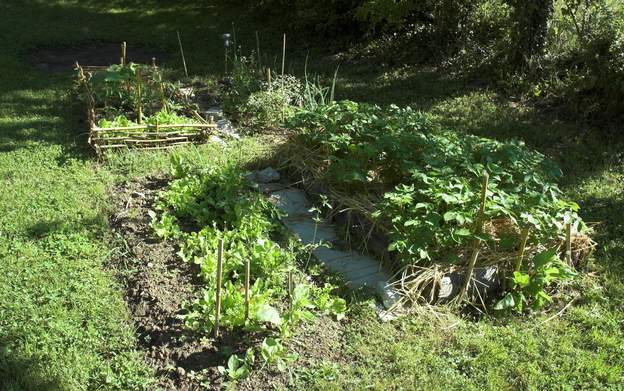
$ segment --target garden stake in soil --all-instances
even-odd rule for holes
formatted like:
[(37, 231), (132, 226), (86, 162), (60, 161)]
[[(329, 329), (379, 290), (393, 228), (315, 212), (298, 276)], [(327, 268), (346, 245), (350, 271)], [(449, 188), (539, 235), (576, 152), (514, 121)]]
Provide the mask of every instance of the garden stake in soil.
[(125, 66), (127, 63), (127, 46), (126, 42), (122, 42), (121, 47), (120, 65)]
[(185, 75), (188, 79), (188, 73), (185, 57), (181, 40), (180, 32), (176, 30), (181, 55), (184, 69), (185, 73)]
[(219, 239), (218, 248), (217, 260), (216, 281), (216, 297), (214, 333), (214, 337), (217, 338), (219, 335), (219, 329), (221, 306), (221, 291), (222, 275), (223, 257), (223, 253), (224, 243), (223, 239)]
[(136, 79), (137, 101), (137, 123), (140, 125), (142, 122), (142, 107), (141, 102), (142, 98), (141, 85), (141, 69), (137, 67), (136, 74)]
[(288, 295), (289, 305), (289, 309), (292, 310), (292, 306), (293, 286), (293, 278), (292, 271), (289, 271), (287, 275), (287, 283)]
[(571, 238), (571, 224), (568, 222), (565, 226), (566, 241), (565, 244), (565, 257), (566, 263), (570, 266), (572, 266), (572, 259)]
[(249, 319), (249, 312), (250, 290), (250, 262), (249, 257), (246, 261), (245, 270), (245, 282), (244, 286), (245, 292), (245, 320)]
[[(462, 302), (472, 277), (472, 276), (479, 252), (479, 248), (481, 243), (481, 239), (475, 237), (467, 270), (465, 275), (463, 285), (458, 296), (458, 303)], [(480, 235), (483, 230), (485, 207), (489, 177), (490, 176), (485, 170), (483, 180), (481, 196), (481, 203), (477, 218), (475, 222), (475, 235)]]

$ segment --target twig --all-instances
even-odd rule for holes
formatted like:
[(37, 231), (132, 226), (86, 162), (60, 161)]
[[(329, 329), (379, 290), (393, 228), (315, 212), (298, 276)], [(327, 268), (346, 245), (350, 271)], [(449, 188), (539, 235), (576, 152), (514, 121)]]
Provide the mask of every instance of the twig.
[(541, 325), (542, 325), (550, 321), (563, 314), (579, 297), (580, 296), (575, 296), (570, 302), (559, 311), (555, 314), (543, 321), (538, 324)]

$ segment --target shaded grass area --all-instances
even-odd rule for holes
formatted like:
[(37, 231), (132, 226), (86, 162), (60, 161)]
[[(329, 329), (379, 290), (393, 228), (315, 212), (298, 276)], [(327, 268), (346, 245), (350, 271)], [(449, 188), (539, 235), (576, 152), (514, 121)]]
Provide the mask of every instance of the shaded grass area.
[[(0, 257), (0, 389), (12, 390), (149, 389), (151, 375), (142, 362), (119, 288), (102, 265), (114, 249), (107, 237), (108, 192), (114, 182), (168, 168), (167, 154), (130, 153), (103, 165), (93, 162), (76, 108), (72, 108), (66, 92), (70, 87), (70, 73), (51, 76), (28, 67), (24, 55), (35, 47), (68, 46), (94, 41), (117, 42), (123, 40), (173, 53), (170, 62), (176, 66), (176, 28), (182, 31), (190, 72), (216, 75), (223, 68), (220, 34), (230, 30), (233, 20), (239, 26), (252, 26), (239, 17), (239, 9), (218, 7), (207, 1), (24, 1), (10, 0), (0, 3), (0, 85)], [(619, 389), (624, 376), (624, 282), (624, 169), (622, 140), (599, 128), (557, 120), (544, 112), (465, 81), (453, 79), (433, 69), (406, 67), (393, 70), (367, 65), (341, 65), (337, 97), (383, 104), (408, 104), (438, 114), (442, 122), (456, 130), (499, 138), (518, 137), (560, 162), (564, 172), (564, 187), (569, 196), (580, 201), (584, 220), (600, 222), (595, 231), (599, 247), (587, 274), (563, 291), (550, 313), (475, 320), (452, 317), (440, 319), (428, 314), (407, 317), (388, 324), (379, 324), (368, 302), (353, 299), (343, 341), (347, 362), (320, 361), (293, 368), (294, 389), (455, 389)], [(279, 54), (278, 32), (262, 29), (263, 50)], [(316, 66), (312, 55), (311, 69), (331, 75), (338, 61), (327, 57)], [(256, 144), (241, 144), (231, 158), (242, 159), (259, 152)], [(187, 148), (195, 160), (215, 161), (210, 148)], [(305, 52), (293, 52), (290, 68), (302, 73)], [(253, 48), (253, 30), (240, 28), (238, 40)], [(552, 316), (579, 293), (580, 297), (562, 315)], [(288, 42), (297, 49), (302, 42)]]

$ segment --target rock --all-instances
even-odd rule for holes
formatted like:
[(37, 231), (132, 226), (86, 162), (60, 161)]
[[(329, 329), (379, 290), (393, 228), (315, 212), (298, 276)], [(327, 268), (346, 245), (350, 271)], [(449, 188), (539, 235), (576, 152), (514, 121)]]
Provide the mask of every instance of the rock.
[(260, 183), (264, 184), (269, 183), (276, 182), (280, 180), (280, 173), (271, 167), (269, 167), (257, 172), (256, 173), (256, 178), (258, 183)]
[(226, 143), (223, 139), (218, 136), (214, 135), (212, 135), (209, 137), (209, 141), (220, 144), (221, 146), (225, 146), (226, 144)]
[(217, 128), (218, 131), (223, 135), (237, 139), (241, 138), (240, 137), (230, 120), (226, 119), (221, 119), (216, 122)]
[[(486, 267), (476, 267), (474, 270), (473, 279), (474, 281), (469, 288), (467, 292), (468, 297), (472, 300), (480, 300), (479, 296), (485, 301), (496, 294), (501, 285), (501, 278), (497, 266), (490, 266)], [(442, 277), (438, 294), (438, 299), (443, 302), (448, 301), (456, 297), (459, 293), (464, 282), (464, 272), (453, 272)]]
[(376, 292), (379, 297), (382, 301), (383, 304), (386, 309), (389, 309), (396, 305), (400, 299), (400, 295), (397, 290), (388, 285), (386, 281), (379, 281), (376, 287)]
[(385, 310), (381, 305), (377, 304), (376, 307), (376, 312), (380, 321), (384, 322), (388, 322), (393, 320), (399, 317), (399, 315), (393, 312)]
[(186, 375), (186, 371), (182, 367), (178, 367), (176, 370), (177, 375), (181, 378), (182, 378)]
[(287, 189), (272, 193), (269, 200), (274, 203), (278, 208), (292, 217), (297, 216), (313, 216), (310, 211), (311, 205), (305, 195), (305, 193), (300, 190), (294, 189)]

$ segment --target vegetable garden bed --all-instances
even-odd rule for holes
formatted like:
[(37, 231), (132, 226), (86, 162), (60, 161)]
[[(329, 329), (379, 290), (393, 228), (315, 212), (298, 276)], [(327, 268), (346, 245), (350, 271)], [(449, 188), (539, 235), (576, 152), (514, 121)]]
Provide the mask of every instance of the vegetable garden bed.
[[(516, 141), (501, 142), (441, 129), (433, 118), (408, 108), (383, 108), (345, 101), (299, 112), (290, 119), (289, 126), (296, 132), (282, 148), (281, 155), (309, 192), (328, 195), (349, 234), (389, 263), (396, 273), (396, 286), (403, 294), (403, 303), (444, 302), (452, 297), (485, 305), (502, 296), (494, 309), (514, 308), (520, 311), (528, 305), (538, 309), (552, 299), (553, 285), (574, 275), (574, 269), (582, 265), (594, 246), (585, 223), (577, 215), (579, 205), (564, 198), (555, 183), (561, 171), (544, 156)], [(375, 237), (376, 246), (366, 246)]]
[(205, 92), (205, 86), (184, 85), (167, 77), (168, 72), (156, 66), (155, 61), (150, 65), (127, 63), (123, 57), (120, 64), (106, 67), (98, 66), (83, 66), (76, 64), (77, 77), (76, 81), (78, 98), (85, 104), (89, 129), (89, 143), (100, 157), (107, 150), (135, 148), (148, 149), (164, 149), (182, 145), (204, 143), (217, 127), (213, 117), (207, 115), (201, 116), (200, 94)]

